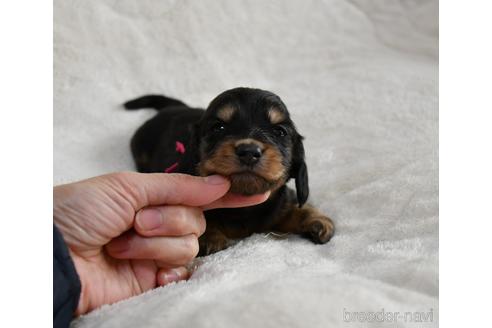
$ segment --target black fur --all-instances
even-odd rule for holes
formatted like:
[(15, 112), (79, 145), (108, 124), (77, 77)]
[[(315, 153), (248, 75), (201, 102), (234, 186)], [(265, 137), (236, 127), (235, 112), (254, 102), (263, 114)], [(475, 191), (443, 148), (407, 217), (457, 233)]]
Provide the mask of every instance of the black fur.
[[(308, 175), (304, 157), (303, 137), (299, 135), (290, 117), (286, 106), (278, 96), (270, 92), (258, 89), (236, 88), (222, 93), (212, 101), (206, 111), (202, 109), (189, 107), (179, 100), (156, 95), (146, 96), (125, 103), (126, 109), (136, 109), (146, 107), (158, 109), (158, 113), (137, 130), (131, 142), (131, 148), (139, 172), (162, 172), (174, 163), (179, 162), (176, 172), (196, 175), (200, 173), (198, 169), (201, 162), (213, 155), (225, 140), (237, 140), (249, 138), (270, 146), (281, 155), (282, 166), (285, 170), (285, 174), (269, 199), (264, 203), (246, 208), (218, 209), (205, 212), (207, 224), (214, 221), (215, 225), (230, 230), (237, 230), (247, 235), (257, 232), (272, 231), (282, 218), (285, 208), (293, 204), (301, 207), (307, 200), (309, 194)], [(223, 131), (216, 124), (226, 124), (217, 119), (217, 111), (229, 105), (235, 109), (235, 115)], [(272, 106), (280, 110), (286, 118), (280, 124), (272, 124), (269, 120), (267, 112)], [(291, 178), (295, 179), (297, 195), (284, 184)], [(182, 142), (186, 148), (185, 154), (181, 155), (175, 149), (176, 141)]]
[(186, 104), (179, 100), (167, 97), (160, 95), (148, 95), (126, 102), (124, 105), (125, 108), (129, 110), (136, 109), (145, 108), (145, 107), (157, 109), (158, 110), (166, 107), (177, 106), (187, 106)]

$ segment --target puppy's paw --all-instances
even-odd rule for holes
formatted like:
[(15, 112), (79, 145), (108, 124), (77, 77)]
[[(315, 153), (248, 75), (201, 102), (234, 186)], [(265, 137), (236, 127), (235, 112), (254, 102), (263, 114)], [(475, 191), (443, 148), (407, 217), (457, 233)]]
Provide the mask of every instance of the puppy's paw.
[(212, 254), (222, 250), (228, 247), (230, 242), (228, 238), (223, 234), (219, 232), (215, 232), (207, 234), (207, 232), (199, 238), (199, 251), (198, 256), (204, 256)]
[(316, 217), (312, 217), (308, 218), (305, 227), (304, 231), (305, 235), (315, 243), (319, 244), (323, 244), (327, 242), (331, 239), (334, 234), (335, 228), (334, 230), (334, 225), (331, 219), (325, 216), (318, 216)]

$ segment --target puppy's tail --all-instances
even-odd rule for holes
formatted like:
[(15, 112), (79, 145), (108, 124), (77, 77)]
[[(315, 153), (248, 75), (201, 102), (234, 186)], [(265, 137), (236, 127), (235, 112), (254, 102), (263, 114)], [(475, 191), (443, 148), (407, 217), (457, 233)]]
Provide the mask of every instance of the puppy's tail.
[(188, 106), (179, 100), (163, 96), (164, 95), (146, 95), (126, 102), (123, 106), (128, 110), (133, 110), (143, 108), (153, 108), (159, 110), (167, 107), (176, 106)]

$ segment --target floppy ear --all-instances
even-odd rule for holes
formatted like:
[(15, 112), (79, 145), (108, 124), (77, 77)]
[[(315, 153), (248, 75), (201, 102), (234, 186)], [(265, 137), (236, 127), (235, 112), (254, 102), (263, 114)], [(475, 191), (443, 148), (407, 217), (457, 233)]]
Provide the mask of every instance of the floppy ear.
[(305, 156), (304, 149), (302, 141), (303, 137), (298, 134), (294, 141), (292, 159), (292, 164), (290, 176), (295, 179), (296, 192), (297, 196), (297, 200), (300, 208), (307, 201), (309, 194), (308, 173), (307, 168), (304, 157)]

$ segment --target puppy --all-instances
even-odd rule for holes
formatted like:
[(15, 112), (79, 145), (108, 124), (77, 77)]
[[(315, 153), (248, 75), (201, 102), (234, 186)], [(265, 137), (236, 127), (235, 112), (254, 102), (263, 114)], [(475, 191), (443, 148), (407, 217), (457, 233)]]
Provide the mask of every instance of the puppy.
[[(303, 138), (297, 131), (285, 105), (277, 95), (264, 90), (247, 88), (236, 88), (224, 92), (215, 98), (206, 110), (190, 107), (178, 100), (157, 95), (144, 96), (123, 104), (129, 110), (147, 107), (158, 109), (159, 113), (138, 129), (131, 141), (131, 149), (139, 172), (176, 172), (204, 176), (218, 174), (228, 177), (231, 182), (231, 192), (247, 195), (259, 194), (270, 190), (271, 194), (268, 200), (261, 204), (245, 208), (217, 209), (205, 212), (207, 223), (206, 231), (199, 239), (200, 255), (206, 255), (225, 249), (233, 239), (244, 238), (254, 233), (275, 232), (301, 234), (316, 243), (327, 243), (334, 234), (334, 225), (331, 219), (310, 205), (305, 205), (309, 192), (307, 167), (304, 158)], [(286, 186), (286, 182), (291, 178), (295, 179), (296, 192)]]

